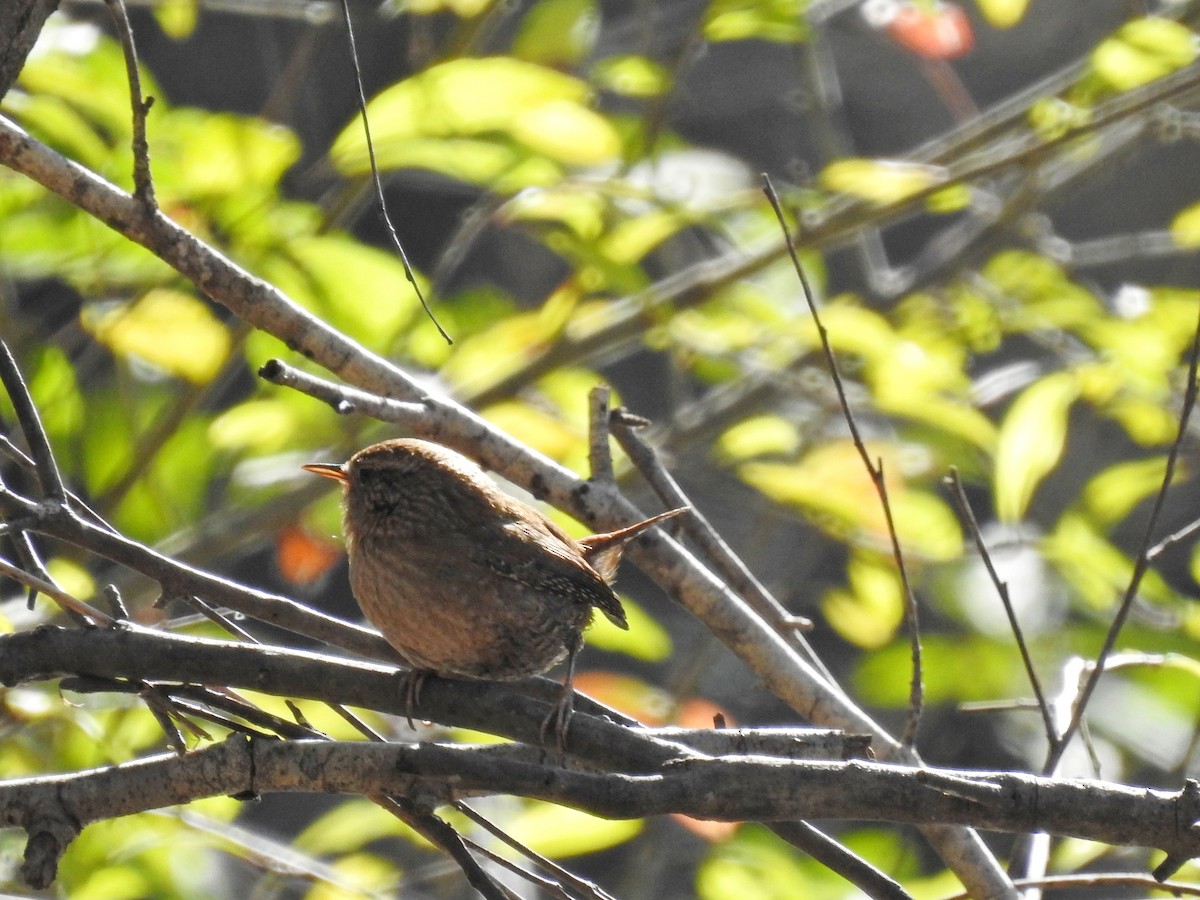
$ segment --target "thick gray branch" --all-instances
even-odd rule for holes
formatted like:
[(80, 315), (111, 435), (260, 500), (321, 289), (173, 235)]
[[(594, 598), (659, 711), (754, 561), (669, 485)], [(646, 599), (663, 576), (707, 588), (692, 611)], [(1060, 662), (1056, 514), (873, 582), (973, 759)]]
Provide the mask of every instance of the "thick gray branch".
[(80, 828), (93, 821), (213, 796), (287, 792), (400, 795), (432, 805), (479, 793), (504, 793), (546, 800), (612, 818), (636, 818), (673, 813), (726, 821), (835, 818), (915, 824), (956, 823), (1005, 832), (1044, 831), (1112, 844), (1156, 847), (1179, 859), (1200, 856), (1200, 839), (1189, 827), (1200, 818), (1200, 793), (1193, 784), (1172, 793), (1086, 780), (1054, 780), (1019, 774), (915, 768), (868, 762), (798, 762), (759, 757), (696, 758), (667, 765), (658, 774), (636, 775), (571, 771), (547, 763), (534, 748), (248, 740), (240, 737), (181, 756), (165, 755), (99, 770), (0, 783), (0, 824), (28, 829), (31, 847), (60, 847), (64, 822)]

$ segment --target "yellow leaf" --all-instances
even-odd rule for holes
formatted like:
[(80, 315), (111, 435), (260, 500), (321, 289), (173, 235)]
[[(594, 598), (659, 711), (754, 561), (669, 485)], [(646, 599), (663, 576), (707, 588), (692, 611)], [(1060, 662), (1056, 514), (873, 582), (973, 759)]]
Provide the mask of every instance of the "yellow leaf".
[(822, 186), (829, 190), (836, 191), (879, 203), (897, 202), (943, 181), (948, 173), (939, 167), (903, 161), (881, 159), (847, 158), (830, 163), (822, 172), (819, 179)]
[(127, 304), (94, 304), (83, 309), (82, 320), (84, 327), (118, 356), (136, 358), (172, 374), (197, 383), (205, 383), (213, 378), (230, 353), (231, 340), (227, 329), (200, 299), (180, 291), (159, 288), (149, 291), (139, 299)]
[(1125, 91), (1144, 85), (1191, 64), (1197, 56), (1196, 37), (1187, 27), (1173, 20), (1156, 17), (1148, 17), (1129, 22), (1098, 46), (1092, 54), (1092, 66), (1097, 75), (1118, 91)]
[[(441, 171), (447, 168), (439, 153), (455, 156), (454, 165), (477, 178), (500, 175), (505, 165), (518, 164), (511, 141), (515, 140), (541, 154), (545, 160), (574, 165), (592, 165), (616, 158), (621, 146), (613, 125), (586, 106), (592, 91), (585, 82), (549, 68), (505, 57), (459, 59), (438, 65), (382, 91), (367, 104), (380, 165), (391, 169), (399, 165), (420, 165)], [(357, 119), (347, 125), (329, 151), (335, 166), (345, 174), (357, 174), (370, 170), (365, 140)]]
[(1082, 496), (1085, 507), (1100, 525), (1111, 526), (1129, 515), (1137, 504), (1154, 494), (1161, 487), (1166, 471), (1166, 457), (1156, 456), (1147, 459), (1119, 463), (1109, 467), (1092, 478), (1085, 487)]
[(798, 430), (794, 424), (781, 417), (770, 415), (762, 415), (748, 418), (727, 429), (718, 439), (717, 448), (725, 460), (740, 461), (759, 456), (788, 454), (798, 449), (800, 441)]
[(1186, 249), (1193, 249), (1200, 246), (1200, 203), (1194, 203), (1181, 210), (1172, 220), (1170, 230), (1172, 237), (1177, 245)]
[(611, 652), (622, 653), (645, 662), (659, 662), (669, 658), (672, 648), (670, 634), (639, 605), (623, 596), (622, 601), (629, 626), (627, 630), (618, 628), (604, 616), (595, 616), (585, 635), (588, 645)]
[(851, 590), (835, 589), (828, 592), (822, 600), (822, 611), (832, 627), (847, 640), (861, 647), (873, 649), (886, 645), (903, 620), (904, 606), (903, 590), (893, 562), (874, 555), (856, 554), (849, 563), (847, 569)]
[(976, 4), (986, 21), (994, 28), (1005, 29), (1013, 26), (1019, 22), (1023, 17), (1030, 0), (976, 0)]
[(642, 829), (642, 820), (615, 820), (603, 819), (584, 812), (538, 801), (531, 801), (523, 811), (508, 821), (505, 830), (518, 841), (543, 855), (558, 858), (593, 852), (621, 844), (635, 837)]
[(1037, 486), (1045, 475), (1057, 464), (1065, 444), (1068, 412), (1080, 391), (1078, 381), (1072, 373), (1062, 372), (1046, 376), (1025, 389), (1013, 403), (1000, 426), (995, 463), (995, 492), (998, 518), (1004, 522), (1017, 522), (1022, 518)]

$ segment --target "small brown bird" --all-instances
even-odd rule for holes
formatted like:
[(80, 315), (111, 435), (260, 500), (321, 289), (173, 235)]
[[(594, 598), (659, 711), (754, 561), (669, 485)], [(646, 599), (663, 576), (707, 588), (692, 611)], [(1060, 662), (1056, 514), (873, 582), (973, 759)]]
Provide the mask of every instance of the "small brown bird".
[(571, 711), (573, 663), (595, 607), (620, 628), (629, 628), (619, 598), (610, 586), (625, 543), (656, 523), (685, 511), (678, 508), (614, 532), (574, 540), (537, 509), (503, 492), (469, 459), (443, 446), (416, 439), (397, 439), (374, 444), (356, 453), (346, 464), (305, 464), (305, 470), (340, 481), (345, 489), (343, 520), (353, 593), (366, 617), (415, 670), (405, 689), (410, 713), (425, 674), (486, 680), (514, 680), (544, 672), (566, 657), (569, 666), (561, 698), (542, 727), (542, 735), (553, 721), (558, 741), (563, 746)]

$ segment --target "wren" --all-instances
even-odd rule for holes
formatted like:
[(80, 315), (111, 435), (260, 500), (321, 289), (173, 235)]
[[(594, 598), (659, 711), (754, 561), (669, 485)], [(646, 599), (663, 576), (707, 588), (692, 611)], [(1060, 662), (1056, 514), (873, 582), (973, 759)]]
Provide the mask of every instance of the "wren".
[(394, 439), (371, 445), (341, 464), (309, 464), (305, 470), (340, 481), (344, 488), (343, 526), (349, 558), (351, 589), (365, 616), (414, 669), (405, 687), (409, 718), (423, 679), (428, 674), (503, 682), (543, 673), (566, 657), (568, 664), (562, 695), (542, 726), (542, 737), (553, 723), (560, 748), (564, 745), (571, 712), (573, 663), (595, 608), (621, 629), (629, 628), (621, 602), (611, 586), (625, 543), (662, 520), (685, 512), (675, 509), (617, 531), (574, 539), (536, 508), (505, 493), (471, 460), (441, 445), (415, 439)]

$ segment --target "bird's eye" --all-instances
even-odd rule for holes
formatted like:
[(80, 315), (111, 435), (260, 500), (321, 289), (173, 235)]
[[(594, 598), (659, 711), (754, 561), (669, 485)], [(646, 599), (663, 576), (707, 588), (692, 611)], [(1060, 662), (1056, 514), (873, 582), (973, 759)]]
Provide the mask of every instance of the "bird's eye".
[(367, 467), (362, 467), (358, 473), (358, 478), (361, 483), (367, 483), (372, 482), (377, 474), (375, 469)]

